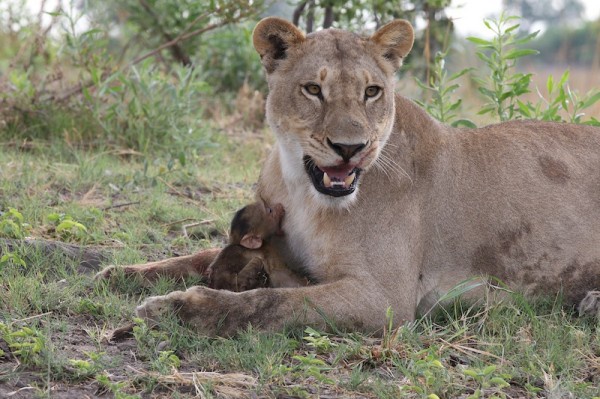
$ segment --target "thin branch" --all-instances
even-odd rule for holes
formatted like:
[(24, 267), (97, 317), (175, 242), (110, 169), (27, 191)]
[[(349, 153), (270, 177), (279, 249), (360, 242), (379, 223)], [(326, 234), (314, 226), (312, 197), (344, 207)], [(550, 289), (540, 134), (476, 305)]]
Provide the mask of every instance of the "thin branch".
[(104, 211), (117, 208), (140, 204), (140, 201), (132, 201), (134, 202), (129, 202), (107, 206), (101, 209)]
[(206, 32), (223, 26), (227, 24), (236, 22), (245, 17), (252, 14), (254, 12), (249, 10), (243, 13), (232, 19), (226, 19), (221, 21), (217, 23), (210, 24), (206, 26), (187, 33), (185, 31), (174, 39), (135, 59), (126, 66), (129, 67), (134, 65), (158, 53), (163, 50), (195, 36), (197, 36)]
[(299, 21), (302, 14), (307, 4), (308, 0), (303, 0), (305, 1), (300, 2), (294, 10), (293, 13), (292, 21), (295, 26), (299, 26)]
[(323, 28), (325, 29), (330, 28), (335, 20), (335, 16), (334, 12), (333, 7), (332, 5), (327, 5), (325, 8), (325, 12), (323, 24)]
[(310, 33), (313, 32), (314, 23), (315, 15), (315, 4), (314, 0), (309, 0), (309, 8), (307, 13), (306, 22), (306, 33)]
[[(173, 37), (166, 31), (160, 22), (160, 18), (154, 11), (150, 5), (148, 4), (146, 0), (138, 0), (143, 9), (151, 16), (163, 37), (169, 42), (173, 41)], [(174, 43), (170, 48), (171, 53), (176, 60), (180, 63), (185, 66), (191, 65), (191, 61), (190, 57), (186, 54), (182, 47), (177, 44), (179, 43)]]
[[(225, 19), (220, 22), (211, 24), (187, 33), (190, 28), (208, 15), (208, 13), (204, 13), (199, 16), (182, 31), (182, 33), (172, 40), (138, 57), (121, 68), (119, 69), (122, 71), (127, 69), (141, 62), (142, 61), (159, 53), (163, 50), (177, 44), (190, 38), (218, 28), (230, 23), (234, 23), (250, 15), (254, 12), (251, 8), (246, 11), (241, 13), (237, 17), (229, 19)], [(48, 98), (52, 101), (62, 102), (90, 87), (94, 86), (94, 82), (90, 80), (84, 83), (80, 83), (70, 89), (61, 96), (57, 98), (52, 97)], [(114, 72), (105, 71), (101, 75), (100, 80), (104, 80)], [(214, 12), (218, 12), (221, 10), (219, 9)]]

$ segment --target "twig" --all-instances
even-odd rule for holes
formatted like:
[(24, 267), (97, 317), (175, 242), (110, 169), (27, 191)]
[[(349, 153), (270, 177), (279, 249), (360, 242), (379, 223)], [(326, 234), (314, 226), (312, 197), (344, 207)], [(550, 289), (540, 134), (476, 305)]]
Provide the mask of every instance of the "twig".
[(471, 355), (474, 353), (479, 355), (483, 355), (488, 356), (494, 358), (498, 360), (503, 364), (508, 361), (503, 358), (486, 351), (484, 351), (466, 346), (462, 346), (450, 343), (440, 338), (440, 341), (452, 348), (466, 355)]
[(161, 227), (168, 227), (177, 224), (182, 223), (187, 221), (196, 220), (193, 218), (186, 218), (172, 222), (166, 223), (167, 224), (162, 224)]
[[(220, 22), (211, 24), (202, 28), (200, 28), (191, 32), (186, 31), (202, 19), (206, 17), (208, 13), (201, 14), (184, 29), (181, 34), (174, 39), (167, 42), (141, 56), (138, 57), (118, 70), (123, 71), (141, 62), (142, 61), (159, 53), (163, 50), (177, 44), (190, 38), (225, 25), (229, 23), (233, 23), (253, 13), (251, 6), (248, 11), (240, 13), (237, 17), (230, 19), (225, 19)], [(60, 97), (56, 98), (50, 97), (50, 101), (62, 102), (77, 94), (81, 93), (85, 89), (92, 87), (95, 83), (91, 80), (87, 82), (78, 84), (74, 87), (70, 89)], [(100, 80), (105, 80), (112, 73), (108, 71), (104, 71), (101, 75)], [(217, 12), (221, 11), (221, 8), (214, 11)]]
[(103, 208), (101, 209), (104, 211), (111, 209), (123, 207), (127, 206), (140, 204), (140, 201), (134, 201), (125, 203), (111, 205)]
[[(202, 28), (197, 29), (193, 31), (186, 33), (185, 30), (178, 36), (174, 39), (139, 57), (135, 59), (126, 66), (128, 67), (132, 66), (154, 55), (167, 48), (175, 45), (182, 41), (186, 40), (192, 37), (199, 35), (208, 31), (216, 29), (229, 23), (236, 22), (245, 17), (251, 15), (252, 11), (248, 11), (243, 13), (232, 19), (225, 19), (217, 23), (210, 24)], [(199, 17), (193, 22), (197, 22), (200, 18)]]
[[(148, 3), (146, 0), (138, 0), (143, 9), (151, 16), (163, 37), (168, 41), (172, 41), (173, 37), (168, 33), (165, 30), (161, 23), (160, 17), (156, 13)], [(183, 65), (187, 66), (191, 65), (191, 59), (179, 45), (175, 42), (170, 49), (172, 54), (175, 59)], [(186, 28), (184, 32), (188, 29)]]
[(36, 315), (35, 315), (21, 319), (13, 320), (10, 324), (11, 326), (17, 323), (25, 322), (31, 320), (49, 315), (53, 313), (52, 311), (51, 311), (40, 314)]
[(188, 224), (183, 225), (182, 228), (184, 236), (184, 237), (189, 238), (189, 236), (187, 230), (189, 228), (202, 225), (206, 225), (214, 222), (214, 220), (202, 220), (202, 221), (194, 223)]

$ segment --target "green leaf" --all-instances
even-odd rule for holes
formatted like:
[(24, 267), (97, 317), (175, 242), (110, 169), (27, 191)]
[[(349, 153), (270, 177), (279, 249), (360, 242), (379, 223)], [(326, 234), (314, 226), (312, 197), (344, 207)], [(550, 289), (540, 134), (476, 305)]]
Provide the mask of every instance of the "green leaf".
[(596, 92), (596, 93), (584, 101), (580, 108), (580, 109), (584, 109), (590, 107), (597, 102), (600, 101), (600, 92)]
[(466, 369), (462, 372), (467, 376), (469, 376), (473, 378), (479, 378), (479, 373), (478, 373), (474, 370), (470, 369)]
[(530, 105), (524, 103), (520, 100), (517, 100), (517, 104), (522, 115), (528, 118), (532, 118), (531, 113)]
[(506, 29), (505, 32), (507, 34), (519, 28), (520, 26), (520, 24), (515, 24), (517, 25), (514, 25)]
[(476, 37), (467, 37), (467, 40), (477, 45), (482, 46), (493, 46), (492, 42)]
[(503, 57), (506, 59), (515, 59), (523, 57), (529, 55), (534, 55), (539, 54), (539, 51), (531, 49), (514, 49), (510, 51)]
[(510, 384), (502, 378), (500, 377), (494, 377), (490, 379), (489, 382), (494, 385), (501, 388), (510, 386)]
[(464, 75), (474, 70), (474, 68), (466, 68), (452, 75), (451, 76), (448, 80), (451, 81), (455, 80)]
[(554, 83), (553, 76), (551, 75), (549, 75), (546, 84), (548, 93), (552, 93), (554, 88)]
[(487, 113), (492, 113), (496, 111), (496, 109), (493, 105), (488, 105), (490, 106), (483, 107), (477, 114), (479, 115), (483, 115)]
[(563, 74), (561, 77), (559, 85), (560, 86), (562, 87), (563, 86), (567, 83), (568, 79), (569, 79), (570, 71), (567, 69)]
[(519, 39), (514, 42), (515, 45), (519, 45), (524, 44), (531, 41), (532, 40), (538, 35), (540, 31), (538, 30), (523, 37)]
[(477, 128), (477, 125), (471, 121), (467, 119), (460, 119), (453, 122), (452, 122), (451, 126), (456, 127), (476, 128)]

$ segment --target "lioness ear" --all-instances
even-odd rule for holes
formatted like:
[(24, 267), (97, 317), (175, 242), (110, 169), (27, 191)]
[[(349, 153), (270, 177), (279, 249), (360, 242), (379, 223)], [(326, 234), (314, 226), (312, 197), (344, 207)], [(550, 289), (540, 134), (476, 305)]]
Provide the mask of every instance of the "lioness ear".
[(251, 234), (248, 234), (244, 235), (239, 244), (248, 249), (259, 249), (262, 245), (263, 241), (261, 237), (257, 235)]
[(374, 33), (370, 39), (381, 47), (384, 50), (382, 56), (391, 62), (395, 69), (398, 69), (402, 64), (403, 59), (410, 51), (413, 45), (414, 39), (414, 33), (411, 24), (405, 20), (395, 20), (385, 25)]
[(275, 17), (269, 17), (260, 21), (255, 28), (253, 34), (253, 44), (256, 50), (259, 54), (263, 65), (268, 73), (272, 73), (277, 68), (277, 61), (286, 58), (286, 51), (291, 47), (304, 41), (304, 35), (298, 28), (288, 21)]

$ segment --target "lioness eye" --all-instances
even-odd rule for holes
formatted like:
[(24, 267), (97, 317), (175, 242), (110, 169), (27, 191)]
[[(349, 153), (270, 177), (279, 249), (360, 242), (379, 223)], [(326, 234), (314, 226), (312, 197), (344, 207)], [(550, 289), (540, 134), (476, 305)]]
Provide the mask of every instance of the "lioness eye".
[(321, 93), (321, 87), (315, 84), (309, 84), (304, 87), (309, 94), (317, 96)]
[(367, 98), (374, 97), (378, 94), (379, 94), (380, 90), (381, 90), (380, 87), (376, 86), (368, 86), (365, 91), (365, 95)]

